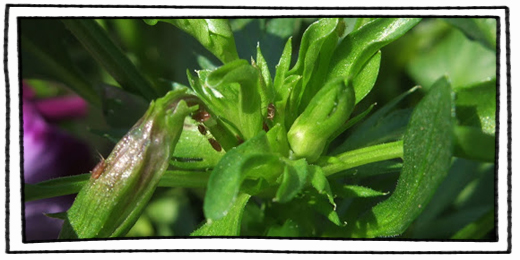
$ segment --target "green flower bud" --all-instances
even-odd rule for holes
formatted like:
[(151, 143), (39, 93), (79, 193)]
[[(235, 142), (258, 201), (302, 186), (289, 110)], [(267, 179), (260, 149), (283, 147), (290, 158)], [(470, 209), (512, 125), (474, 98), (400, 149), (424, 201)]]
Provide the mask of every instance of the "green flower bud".
[(196, 109), (196, 107), (189, 108), (183, 98), (188, 99), (193, 98), (182, 90), (170, 91), (166, 96), (151, 103), (146, 113), (115, 146), (111, 154), (95, 168), (89, 181), (78, 194), (72, 207), (67, 211), (65, 221), (60, 235), (60, 239), (114, 237), (123, 235), (133, 226), (155, 189), (160, 179), (168, 167), (170, 157), (181, 134), (185, 117)]
[(347, 84), (342, 80), (332, 82), (324, 86), (311, 100), (309, 104), (292, 125), (288, 133), (288, 138), (293, 154), (297, 158), (305, 158), (310, 162), (316, 161), (323, 151), (327, 143), (329, 137), (348, 120), (355, 104), (355, 94), (351, 84)]

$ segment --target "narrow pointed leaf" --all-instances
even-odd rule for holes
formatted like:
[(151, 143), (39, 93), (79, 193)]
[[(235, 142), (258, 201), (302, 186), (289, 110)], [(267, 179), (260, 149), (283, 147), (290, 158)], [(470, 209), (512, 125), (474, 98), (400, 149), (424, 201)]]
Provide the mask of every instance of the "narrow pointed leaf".
[(293, 199), (304, 187), (307, 181), (308, 171), (308, 167), (307, 163), (304, 159), (294, 161), (286, 161), (286, 162), (282, 176), (282, 180), (280, 186), (277, 191), (274, 201), (278, 202), (283, 203), (287, 202)]
[(145, 78), (141, 74), (119, 47), (117, 47), (97, 22), (92, 19), (61, 19), (65, 25), (76, 37), (83, 45), (86, 49), (110, 74), (121, 86), (122, 88), (127, 90), (136, 94), (140, 94), (148, 100), (152, 100), (156, 98), (161, 94), (159, 90)]
[[(329, 73), (327, 77), (328, 81), (340, 78), (348, 79), (353, 78), (358, 74), (369, 59), (379, 50), (386, 45), (400, 37), (422, 20), (419, 18), (377, 18), (367, 23), (359, 29), (354, 31), (346, 36), (339, 45), (334, 53), (330, 64)], [(356, 101), (359, 102), (371, 89), (355, 89), (356, 95)]]

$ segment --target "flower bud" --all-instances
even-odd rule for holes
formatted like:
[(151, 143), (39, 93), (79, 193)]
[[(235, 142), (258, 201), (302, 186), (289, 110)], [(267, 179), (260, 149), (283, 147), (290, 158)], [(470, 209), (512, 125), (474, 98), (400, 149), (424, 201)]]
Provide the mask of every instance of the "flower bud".
[(350, 83), (346, 85), (343, 80), (338, 80), (325, 85), (312, 99), (309, 104), (292, 125), (288, 133), (288, 138), (293, 154), (297, 158), (305, 158), (310, 162), (316, 161), (323, 151), (327, 143), (329, 137), (348, 120), (355, 104), (355, 94), (353, 88)]
[(188, 114), (194, 111), (195, 107), (189, 108), (183, 98), (191, 97), (182, 90), (170, 91), (166, 96), (151, 103), (146, 113), (115, 146), (111, 154), (105, 159), (101, 168), (96, 167), (96, 173), (82, 189), (79, 193), (73, 205), (68, 211), (60, 236), (60, 239), (113, 237), (123, 235), (132, 227), (154, 191), (158, 183), (168, 166), (169, 160), (182, 131), (184, 119)]

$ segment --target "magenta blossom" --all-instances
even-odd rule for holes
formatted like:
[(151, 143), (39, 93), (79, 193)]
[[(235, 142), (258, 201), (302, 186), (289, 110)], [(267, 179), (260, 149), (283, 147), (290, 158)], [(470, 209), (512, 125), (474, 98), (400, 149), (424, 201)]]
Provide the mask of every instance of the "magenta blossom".
[[(66, 119), (71, 119), (84, 116), (87, 111), (87, 105), (84, 100), (76, 96), (68, 97), (59, 97), (42, 100), (35, 99), (34, 94), (30, 87), (24, 83), (22, 90), (23, 120), (24, 182), (33, 184), (54, 178), (88, 172), (92, 166), (91, 153), (87, 145), (50, 123)], [(45, 216), (44, 213), (54, 213), (66, 211), (73, 202), (73, 196), (65, 196), (55, 198), (33, 201), (25, 203), (25, 240), (48, 240), (57, 238), (63, 221)]]

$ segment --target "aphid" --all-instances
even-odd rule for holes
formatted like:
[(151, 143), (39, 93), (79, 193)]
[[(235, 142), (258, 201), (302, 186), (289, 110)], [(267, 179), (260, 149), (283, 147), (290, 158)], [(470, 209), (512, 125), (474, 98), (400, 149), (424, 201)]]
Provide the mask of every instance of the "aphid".
[(213, 138), (209, 138), (208, 140), (213, 148), (214, 149), (219, 152), (223, 149), (222, 148), (220, 144), (214, 139)]
[(207, 130), (206, 129), (203, 125), (199, 124), (197, 127), (199, 132), (203, 135), (206, 135), (207, 134)]
[(264, 122), (263, 123), (263, 130), (266, 132), (270, 131), (269, 130), (269, 129), (268, 125)]
[(242, 144), (244, 142), (242, 138), (238, 135), (236, 135), (237, 141), (238, 139), (238, 144)]
[(105, 160), (100, 154), (101, 158), (101, 159), (91, 172), (92, 176), (94, 179), (98, 179), (103, 172), (106, 166)]
[(273, 120), (273, 119), (275, 115), (276, 110), (274, 104), (272, 103), (270, 103), (267, 108), (267, 119), (272, 120)]
[(206, 110), (202, 109), (200, 110), (199, 110), (193, 115), (192, 116), (193, 119), (201, 123), (206, 121), (211, 118), (211, 116)]

